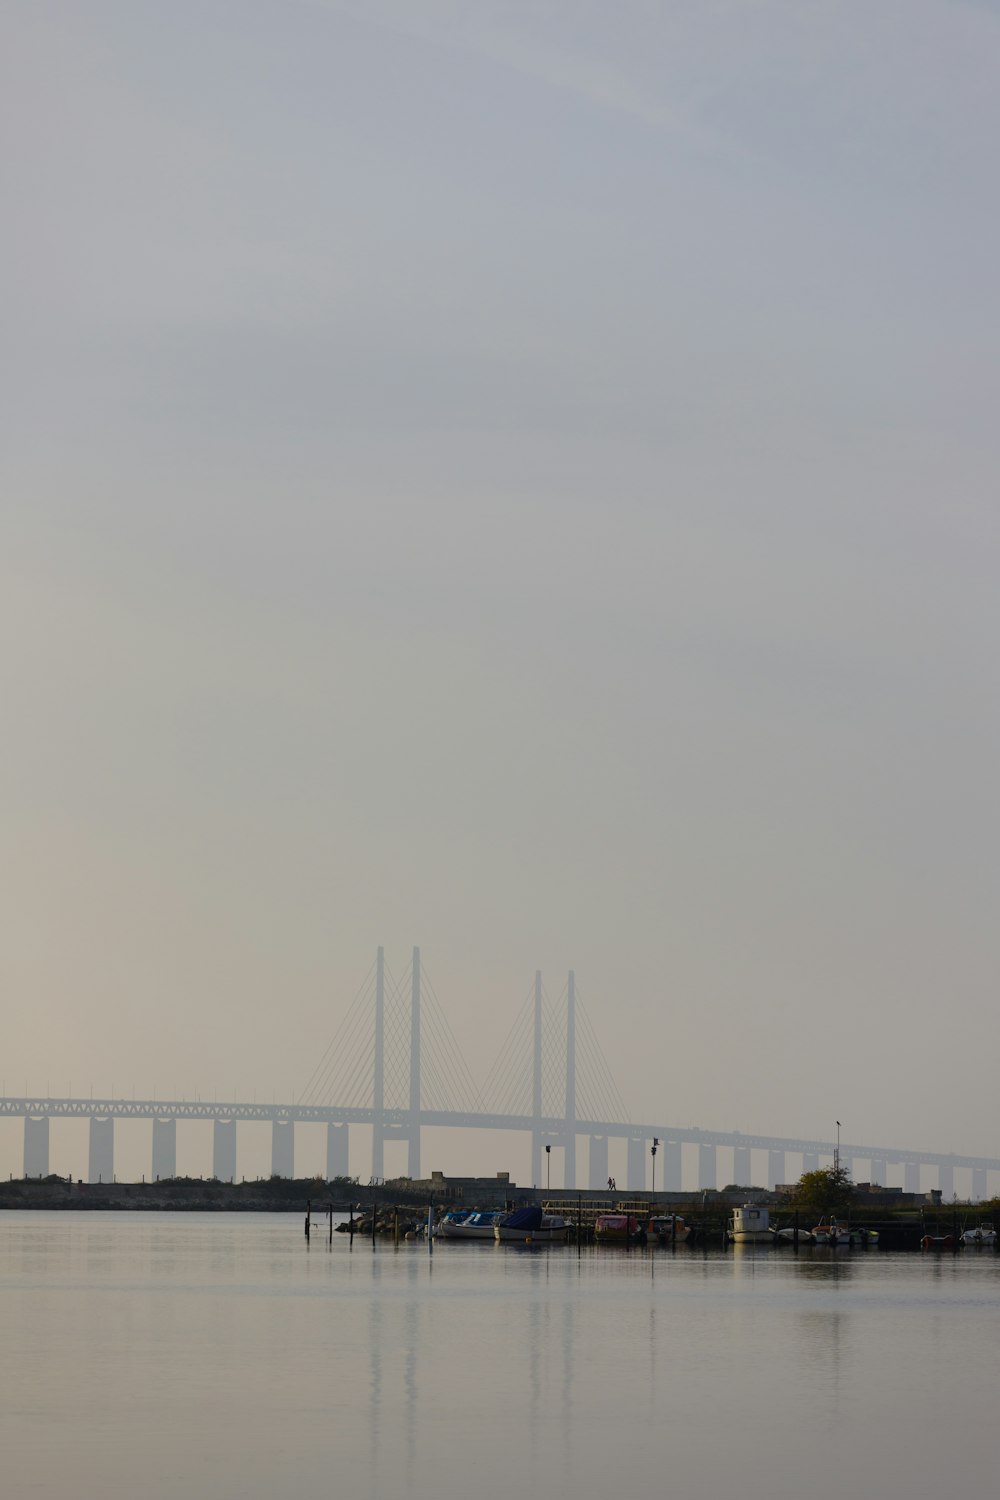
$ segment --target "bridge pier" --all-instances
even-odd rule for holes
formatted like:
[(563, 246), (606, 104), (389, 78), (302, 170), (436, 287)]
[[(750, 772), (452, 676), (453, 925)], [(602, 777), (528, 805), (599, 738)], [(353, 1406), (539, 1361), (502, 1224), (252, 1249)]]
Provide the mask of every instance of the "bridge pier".
[(28, 1115), (24, 1117), (23, 1169), (25, 1178), (43, 1178), (49, 1175), (49, 1146), (50, 1122), (47, 1116), (36, 1117)]
[(717, 1186), (717, 1161), (716, 1148), (713, 1144), (699, 1143), (698, 1150), (698, 1186), (700, 1190), (715, 1190)]
[(213, 1176), (221, 1182), (234, 1182), (236, 1173), (237, 1151), (237, 1128), (235, 1120), (215, 1119), (213, 1126)]
[(646, 1154), (644, 1137), (629, 1137), (627, 1143), (627, 1187), (629, 1192), (643, 1192), (646, 1187)]
[(607, 1137), (592, 1136), (589, 1137), (588, 1170), (589, 1185), (592, 1190), (602, 1190), (606, 1189), (609, 1176), (609, 1145)]
[(271, 1175), (275, 1177), (294, 1178), (294, 1126), (291, 1121), (274, 1119), (272, 1126)]
[(842, 1153), (840, 1156), (840, 1167), (847, 1175), (850, 1180), (855, 1181), (855, 1166), (853, 1158)]
[(349, 1177), (349, 1128), (347, 1124), (327, 1123), (327, 1180)]
[(174, 1178), (176, 1174), (176, 1120), (172, 1118), (167, 1119), (154, 1117), (152, 1124), (152, 1177), (154, 1181)]
[(683, 1156), (682, 1143), (677, 1140), (664, 1139), (661, 1144), (662, 1162), (662, 1173), (663, 1191), (668, 1192), (678, 1192), (682, 1190), (683, 1184)]
[(972, 1168), (972, 1198), (976, 1201), (982, 1201), (988, 1197), (987, 1178), (987, 1168)]
[(97, 1182), (114, 1182), (114, 1117), (104, 1117), (92, 1116), (90, 1120), (89, 1141), (88, 1181), (92, 1183)]
[(785, 1152), (778, 1150), (768, 1150), (767, 1189), (772, 1192), (777, 1184), (785, 1181)]
[(751, 1149), (747, 1146), (738, 1145), (733, 1148), (733, 1185), (741, 1187), (747, 1187), (752, 1186), (752, 1158)]
[(817, 1153), (807, 1153), (803, 1153), (802, 1162), (802, 1173), (818, 1171), (819, 1167), (819, 1158)]
[(944, 1202), (950, 1201), (954, 1195), (954, 1168), (950, 1165), (941, 1164), (938, 1169), (938, 1177), (939, 1187)]
[(907, 1162), (904, 1166), (904, 1191), (909, 1194), (918, 1194), (921, 1190), (921, 1171), (920, 1164), (915, 1162)]
[(887, 1160), (883, 1158), (872, 1158), (870, 1161), (870, 1181), (872, 1185), (886, 1186), (887, 1174)]

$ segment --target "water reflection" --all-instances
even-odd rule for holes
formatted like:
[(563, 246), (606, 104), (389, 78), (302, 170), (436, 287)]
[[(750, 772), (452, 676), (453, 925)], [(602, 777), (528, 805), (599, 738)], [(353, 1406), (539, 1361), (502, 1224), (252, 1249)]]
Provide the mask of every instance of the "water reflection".
[[(184, 1492), (225, 1500), (257, 1500), (333, 1487), (359, 1497), (459, 1500), (484, 1473), (518, 1475), (521, 1486), (582, 1496), (669, 1487), (711, 1496), (738, 1490), (744, 1500), (777, 1500), (807, 1479), (812, 1500), (836, 1500), (845, 1456), (881, 1495), (922, 1492), (929, 1474), (990, 1483), (993, 1328), (1000, 1258), (777, 1251), (768, 1248), (664, 1252), (455, 1247), (430, 1259), (426, 1245), (349, 1244), (343, 1235), (304, 1251), (301, 1221), (287, 1216), (206, 1223), (157, 1217), (155, 1221), (1, 1223), (0, 1302), (7, 1358), (0, 1372), (5, 1481), (10, 1492), (55, 1500), (85, 1470), (89, 1492), (169, 1500)], [(963, 1380), (954, 1380), (955, 1349), (961, 1349)]]

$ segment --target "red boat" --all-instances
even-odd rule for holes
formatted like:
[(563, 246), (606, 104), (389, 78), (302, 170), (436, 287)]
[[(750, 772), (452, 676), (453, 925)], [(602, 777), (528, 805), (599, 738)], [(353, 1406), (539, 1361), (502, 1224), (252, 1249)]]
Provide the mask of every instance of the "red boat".
[(953, 1234), (937, 1235), (925, 1234), (921, 1241), (921, 1245), (924, 1250), (942, 1250), (953, 1249), (955, 1245), (955, 1238)]

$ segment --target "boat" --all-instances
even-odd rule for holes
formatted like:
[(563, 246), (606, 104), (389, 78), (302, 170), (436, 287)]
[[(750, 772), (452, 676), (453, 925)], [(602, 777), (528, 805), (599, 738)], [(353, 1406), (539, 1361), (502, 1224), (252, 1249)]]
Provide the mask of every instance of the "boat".
[(812, 1230), (814, 1243), (821, 1246), (834, 1247), (840, 1247), (849, 1246), (851, 1242), (851, 1232), (848, 1226), (839, 1224), (834, 1218), (828, 1222), (824, 1220)]
[(988, 1246), (992, 1248), (996, 1246), (997, 1236), (996, 1231), (991, 1225), (981, 1225), (975, 1228), (964, 1230), (961, 1239), (963, 1244), (979, 1247)]
[(482, 1240), (494, 1240), (494, 1229), (499, 1218), (503, 1216), (504, 1210), (461, 1210), (447, 1212), (438, 1222), (436, 1229), (436, 1236), (441, 1239)]
[(879, 1245), (879, 1231), (863, 1226), (858, 1226), (851, 1230), (851, 1244), (865, 1248), (873, 1248)]
[(542, 1244), (561, 1242), (566, 1239), (569, 1227), (568, 1221), (561, 1216), (544, 1213), (539, 1205), (529, 1205), (508, 1214), (499, 1215), (493, 1229), (494, 1239), (499, 1242), (537, 1243)]
[(939, 1235), (925, 1234), (921, 1240), (921, 1246), (923, 1250), (941, 1251), (955, 1248), (956, 1243), (954, 1234)]
[(793, 1226), (786, 1226), (775, 1231), (775, 1242), (779, 1244), (809, 1244), (813, 1242), (813, 1235), (811, 1231)]
[(758, 1204), (747, 1203), (734, 1209), (727, 1230), (727, 1238), (736, 1243), (771, 1243), (774, 1238), (774, 1233), (769, 1224), (769, 1210)]
[(692, 1230), (679, 1215), (670, 1214), (652, 1216), (649, 1220), (647, 1228), (648, 1238), (663, 1246), (686, 1241)]
[(638, 1222), (635, 1215), (622, 1213), (606, 1213), (596, 1215), (594, 1226), (594, 1237), (596, 1242), (608, 1244), (625, 1244), (636, 1238), (638, 1231)]

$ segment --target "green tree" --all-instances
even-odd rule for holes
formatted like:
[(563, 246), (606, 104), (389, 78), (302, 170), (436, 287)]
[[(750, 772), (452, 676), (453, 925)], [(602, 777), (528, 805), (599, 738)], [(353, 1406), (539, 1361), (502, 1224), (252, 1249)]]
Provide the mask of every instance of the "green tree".
[(820, 1169), (803, 1174), (795, 1188), (793, 1206), (799, 1212), (820, 1219), (826, 1217), (846, 1215), (849, 1210), (855, 1193), (854, 1185), (846, 1169), (840, 1166)]

